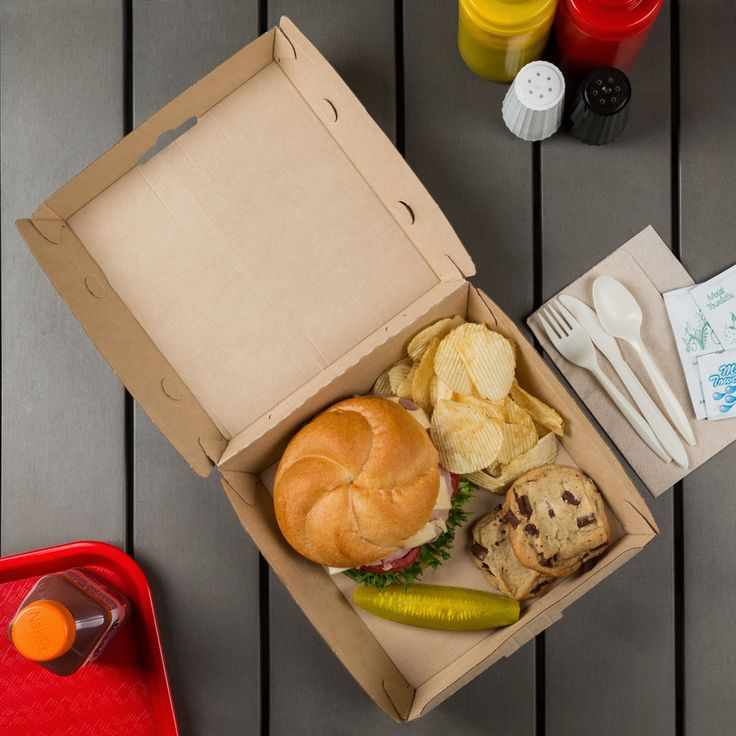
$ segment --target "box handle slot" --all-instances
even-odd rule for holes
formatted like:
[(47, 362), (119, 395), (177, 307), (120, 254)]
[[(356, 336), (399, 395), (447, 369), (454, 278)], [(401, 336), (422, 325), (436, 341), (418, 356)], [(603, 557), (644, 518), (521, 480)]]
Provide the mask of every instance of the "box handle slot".
[(169, 377), (164, 377), (161, 381), (161, 387), (165, 395), (169, 398), (175, 401), (180, 401), (183, 397), (183, 393), (175, 381)]
[(106, 294), (106, 289), (103, 283), (94, 275), (90, 275), (85, 278), (85, 286), (88, 292), (94, 297), (101, 300)]
[(164, 131), (157, 139), (155, 143), (139, 158), (139, 164), (144, 164), (182, 135), (193, 127), (198, 121), (197, 116), (192, 116), (176, 128)]
[(413, 225), (416, 219), (414, 211), (412, 207), (406, 202), (402, 200), (399, 200), (399, 204), (402, 205), (408, 214), (410, 219), (410, 224)]
[(331, 123), (336, 123), (338, 119), (338, 112), (336, 107), (332, 101), (327, 98), (322, 98), (322, 108), (325, 115), (329, 118)]

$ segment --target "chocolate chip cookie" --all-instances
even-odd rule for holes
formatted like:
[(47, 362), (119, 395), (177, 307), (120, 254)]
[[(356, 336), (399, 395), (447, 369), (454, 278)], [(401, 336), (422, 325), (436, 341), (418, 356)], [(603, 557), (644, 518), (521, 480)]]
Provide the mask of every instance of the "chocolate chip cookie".
[(495, 511), (479, 519), (474, 526), (472, 532), (473, 542), (471, 548), (471, 552), (478, 567), (485, 573), (492, 585), (500, 591), (518, 600), (522, 600), (535, 596), (544, 590), (554, 578), (523, 566), (514, 554), (508, 538), (507, 525), (501, 518), (501, 505)]
[(576, 469), (557, 465), (546, 465), (530, 471), (519, 477), (508, 490), (500, 516), (507, 523), (509, 540), (516, 556), (522, 565), (549, 576), (560, 577), (574, 573), (587, 561), (600, 556), (610, 542), (610, 528), (602, 497), (592, 480)]

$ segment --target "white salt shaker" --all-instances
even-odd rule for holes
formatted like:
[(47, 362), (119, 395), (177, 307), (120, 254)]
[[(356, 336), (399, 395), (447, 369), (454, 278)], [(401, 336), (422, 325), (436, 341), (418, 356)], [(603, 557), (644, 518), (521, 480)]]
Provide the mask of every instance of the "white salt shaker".
[(562, 73), (555, 65), (545, 61), (534, 61), (521, 68), (509, 88), (502, 106), (503, 119), (508, 129), (516, 136), (527, 141), (540, 141), (553, 135), (561, 125), (564, 105), (565, 83)]

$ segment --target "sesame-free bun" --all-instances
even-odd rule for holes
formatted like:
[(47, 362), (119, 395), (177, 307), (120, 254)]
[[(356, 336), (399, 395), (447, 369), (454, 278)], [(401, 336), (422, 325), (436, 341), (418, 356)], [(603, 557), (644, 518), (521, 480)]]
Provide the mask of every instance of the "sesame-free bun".
[(404, 409), (396, 403), (379, 397), (356, 397), (339, 402), (316, 417), (292, 438), (281, 459), (275, 476), (274, 502), (277, 521), (285, 538), (300, 554), (317, 563), (337, 567), (357, 567), (380, 560), (401, 547), (403, 541), (417, 533), (430, 519), (439, 491), (438, 454), (425, 429)]

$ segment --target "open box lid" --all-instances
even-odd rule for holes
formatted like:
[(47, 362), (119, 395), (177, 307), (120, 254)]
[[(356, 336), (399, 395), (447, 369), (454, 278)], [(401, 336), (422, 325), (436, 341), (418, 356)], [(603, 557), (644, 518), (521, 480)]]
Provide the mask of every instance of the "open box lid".
[(336, 73), (288, 19), (282, 18), (279, 26), (261, 36), (161, 109), (42, 204), (29, 220), (18, 220), (18, 228), (45, 272), (123, 383), (195, 471), (206, 476), (233, 442), (243, 444), (279, 404), (328, 371), (345, 370), (371, 347), (371, 336), (393, 331), (392, 322), (427, 298), (439, 298), (474, 273), (473, 263), (442, 213), (405, 162)]

